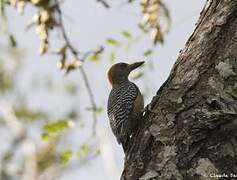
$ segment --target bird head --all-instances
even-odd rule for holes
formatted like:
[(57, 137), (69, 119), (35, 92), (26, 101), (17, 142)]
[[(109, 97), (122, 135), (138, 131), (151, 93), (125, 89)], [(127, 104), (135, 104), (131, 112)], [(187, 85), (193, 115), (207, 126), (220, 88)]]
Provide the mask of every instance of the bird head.
[(145, 62), (143, 61), (139, 62), (136, 62), (131, 64), (123, 63), (123, 62), (112, 65), (108, 72), (108, 77), (109, 81), (112, 85), (112, 86), (120, 84), (128, 80), (128, 75), (129, 77), (130, 72), (142, 65)]

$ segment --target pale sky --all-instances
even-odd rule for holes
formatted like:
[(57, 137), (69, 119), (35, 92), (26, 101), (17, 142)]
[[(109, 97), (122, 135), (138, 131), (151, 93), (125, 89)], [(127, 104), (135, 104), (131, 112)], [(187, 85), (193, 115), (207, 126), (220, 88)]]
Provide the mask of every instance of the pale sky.
[[(47, 94), (41, 91), (28, 92), (31, 106), (37, 108), (53, 110), (58, 117), (67, 108), (71, 108), (71, 104), (80, 111), (80, 118), (86, 121), (91, 118), (90, 114), (83, 109), (90, 104), (81, 78), (79, 72), (74, 72), (67, 77), (62, 76), (62, 74), (56, 66), (57, 57), (47, 55), (41, 58), (37, 52), (39, 41), (33, 30), (25, 31), (25, 25), (34, 11), (32, 8), (27, 8), (26, 14), (22, 17), (14, 11), (9, 10), (10, 22), (10, 28), (16, 36), (20, 46), (23, 47), (25, 54), (25, 65), (19, 78), (20, 91), (29, 91), (30, 83), (37, 77), (46, 78), (50, 75), (59, 85), (63, 78), (79, 83), (79, 95), (75, 98), (61, 97), (60, 92), (56, 94), (51, 93)], [(141, 15), (138, 3), (132, 6), (126, 5), (121, 7), (120, 1), (113, 1), (112, 8), (108, 10), (94, 0), (80, 1), (67, 0), (63, 7), (63, 12), (69, 18), (65, 18), (66, 30), (73, 44), (80, 50), (87, 50), (98, 47), (100, 44), (104, 44), (106, 38), (113, 37), (117, 39), (121, 39), (121, 30), (127, 30), (137, 36), (140, 32), (137, 27), (137, 23), (141, 21)], [(165, 37), (165, 41), (164, 45), (158, 45), (155, 50), (155, 54), (152, 59), (154, 66), (153, 72), (146, 66), (145, 77), (136, 82), (139, 86), (142, 92), (149, 90), (145, 102), (148, 103), (161, 85), (167, 78), (171, 68), (177, 58), (180, 50), (184, 47), (185, 43), (192, 32), (196, 21), (205, 2), (204, 0), (166, 0), (165, 2), (170, 11), (172, 22), (171, 30)], [(122, 148), (118, 145), (109, 128), (108, 119), (105, 111), (99, 117), (97, 132), (100, 137), (96, 139), (100, 142), (103, 147), (102, 154), (93, 160), (79, 168), (69, 169), (62, 173), (60, 180), (96, 179), (97, 180), (118, 180), (123, 166), (123, 155)], [(106, 74), (107, 70), (111, 64), (105, 57), (101, 62), (92, 63), (86, 62), (85, 67), (96, 96), (96, 101), (98, 105), (103, 106), (106, 110), (106, 103), (110, 88), (106, 78)], [(128, 52), (124, 51), (117, 52), (116, 58), (120, 61), (133, 62), (131, 61), (141, 60), (142, 52), (151, 46), (149, 37), (145, 37)], [(66, 146), (77, 149), (78, 141), (87, 136), (88, 129), (81, 130), (75, 129), (68, 135), (72, 137), (70, 142), (65, 142), (62, 148)], [(57, 46), (58, 33), (54, 33), (51, 39), (55, 41), (54, 45)]]

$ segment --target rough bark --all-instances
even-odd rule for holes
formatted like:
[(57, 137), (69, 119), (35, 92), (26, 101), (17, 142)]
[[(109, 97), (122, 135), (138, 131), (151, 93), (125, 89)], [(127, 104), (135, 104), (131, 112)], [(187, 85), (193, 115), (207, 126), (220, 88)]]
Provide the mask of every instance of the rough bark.
[(150, 111), (146, 113), (139, 128), (129, 151), (126, 155), (123, 173), (121, 179), (128, 180), (137, 180), (160, 179), (164, 180), (179, 179), (189, 180), (194, 179), (212, 179), (212, 176), (229, 176), (229, 179), (235, 179), (230, 176), (237, 175), (237, 0), (213, 0), (207, 2), (201, 14), (195, 30), (187, 42), (185, 47), (181, 52), (166, 82), (159, 90), (153, 100)]

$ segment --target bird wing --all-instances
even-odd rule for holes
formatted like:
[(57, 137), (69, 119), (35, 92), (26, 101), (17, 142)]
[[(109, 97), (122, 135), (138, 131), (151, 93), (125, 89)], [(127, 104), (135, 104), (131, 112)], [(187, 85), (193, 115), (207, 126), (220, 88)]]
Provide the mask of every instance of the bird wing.
[(130, 135), (128, 134), (131, 121), (133, 120), (128, 119), (132, 117), (130, 115), (132, 112), (134, 107), (134, 103), (136, 98), (138, 94), (138, 88), (134, 83), (130, 82), (128, 83), (130, 84), (126, 84), (116, 89), (113, 89), (110, 94), (111, 97), (109, 98), (108, 107), (108, 115), (110, 120), (110, 124), (113, 132), (117, 138), (118, 142), (119, 143), (123, 143), (122, 140), (127, 138), (126, 137)]

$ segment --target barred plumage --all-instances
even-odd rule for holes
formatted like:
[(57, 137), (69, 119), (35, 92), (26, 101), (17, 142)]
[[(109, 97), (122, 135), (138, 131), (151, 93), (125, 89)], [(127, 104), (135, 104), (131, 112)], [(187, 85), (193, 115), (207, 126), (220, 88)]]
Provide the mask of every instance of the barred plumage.
[(120, 63), (113, 66), (112, 67), (109, 72), (109, 79), (113, 87), (110, 93), (108, 101), (108, 105), (107, 110), (111, 128), (113, 132), (116, 137), (119, 144), (122, 143), (124, 151), (126, 151), (126, 147), (130, 138), (133, 133), (134, 129), (138, 123), (138, 118), (144, 105), (143, 99), (140, 92), (138, 88), (134, 83), (129, 81), (128, 78), (129, 72), (142, 64), (143, 63), (136, 63), (129, 65), (124, 63)]
[(132, 114), (133, 106), (133, 104), (138, 94), (138, 89), (136, 85), (134, 83), (130, 82), (125, 82), (120, 86), (116, 88), (113, 88), (110, 93), (108, 103), (108, 115), (110, 120), (110, 124), (113, 132), (117, 138), (118, 143), (121, 143), (124, 136), (129, 136), (130, 134), (128, 127), (129, 129), (129, 120), (128, 120)]

